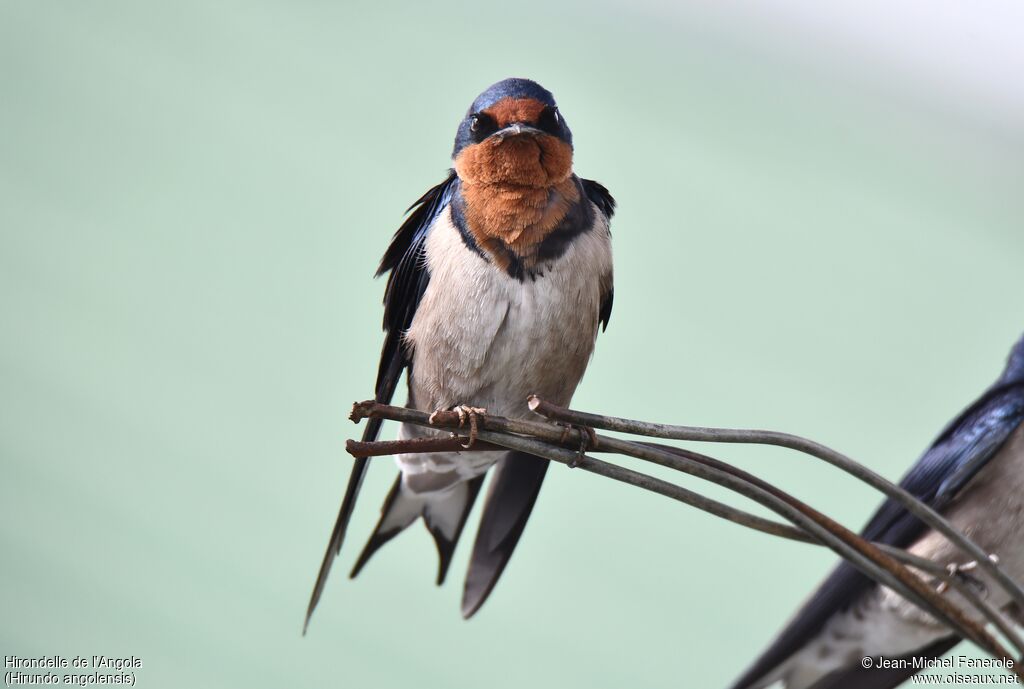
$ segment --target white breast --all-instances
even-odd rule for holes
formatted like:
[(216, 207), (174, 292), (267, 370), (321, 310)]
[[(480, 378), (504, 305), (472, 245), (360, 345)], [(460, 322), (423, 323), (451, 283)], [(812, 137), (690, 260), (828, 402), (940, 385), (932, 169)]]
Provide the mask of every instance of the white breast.
[(406, 338), (413, 349), (411, 403), (418, 409), (431, 410), (465, 404), (487, 408), (492, 414), (527, 416), (526, 397), (533, 392), (562, 405), (568, 403), (590, 359), (597, 333), (600, 305), (611, 286), (612, 265), (610, 239), (604, 216), (595, 208), (596, 227), (574, 239), (563, 255), (540, 268), (540, 276), (518, 281), (467, 247), (451, 220), (450, 209), (442, 213), (428, 236), (426, 250), (430, 280)]
[[(600, 304), (611, 288), (612, 272), (610, 237), (604, 216), (595, 208), (596, 227), (576, 238), (562, 256), (540, 267), (542, 275), (518, 281), (468, 248), (451, 222), (450, 209), (443, 212), (428, 236), (426, 250), (430, 280), (406, 337), (413, 350), (409, 405), (429, 412), (462, 404), (485, 408), (494, 415), (528, 417), (527, 396), (537, 394), (558, 404), (568, 404), (591, 357), (598, 329)], [(483, 472), (499, 458), (495, 452), (464, 452), (400, 455), (395, 459), (405, 478), (404, 488), (442, 502), (456, 485)], [(408, 438), (432, 434), (430, 430), (403, 424), (399, 437)]]

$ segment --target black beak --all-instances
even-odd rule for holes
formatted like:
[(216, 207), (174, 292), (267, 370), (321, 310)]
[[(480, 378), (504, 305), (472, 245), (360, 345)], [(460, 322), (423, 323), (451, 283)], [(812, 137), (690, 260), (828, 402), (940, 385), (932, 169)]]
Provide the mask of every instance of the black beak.
[(523, 123), (513, 123), (490, 135), (488, 138), (493, 138), (500, 142), (506, 138), (515, 136), (526, 135), (537, 136), (545, 133), (530, 125)]

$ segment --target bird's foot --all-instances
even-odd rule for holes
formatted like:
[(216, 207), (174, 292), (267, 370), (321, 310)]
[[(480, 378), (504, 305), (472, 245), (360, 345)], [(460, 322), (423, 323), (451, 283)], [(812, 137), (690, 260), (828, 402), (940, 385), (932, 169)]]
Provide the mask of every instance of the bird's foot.
[(488, 413), (485, 408), (474, 407), (462, 404), (455, 406), (449, 409), (440, 409), (433, 411), (427, 422), (434, 425), (436, 417), (440, 412), (453, 411), (457, 413), (459, 417), (459, 428), (463, 427), (468, 419), (470, 427), (470, 431), (468, 441), (462, 445), (465, 449), (469, 449), (475, 442), (478, 436), (479, 424), (479, 417)]
[(597, 443), (597, 438), (596, 433), (593, 428), (586, 426), (571, 424), (565, 424), (560, 439), (560, 443), (566, 443), (574, 430), (579, 432), (580, 440), (580, 444), (578, 452), (575, 459), (566, 464), (570, 469), (578, 467), (584, 458), (586, 451), (591, 448), (596, 447)]
[[(950, 578), (956, 578), (977, 589), (979, 592), (984, 593), (987, 588), (982, 580), (970, 573), (978, 568), (978, 562), (975, 560), (963, 564), (953, 563), (947, 565), (947, 571)], [(940, 594), (945, 593), (949, 588), (949, 580), (940, 582), (936, 590)], [(991, 554), (987, 557), (994, 563), (998, 563), (999, 559), (996, 554)]]
[(478, 434), (478, 417), (487, 413), (486, 408), (473, 407), (465, 405), (459, 405), (455, 410), (459, 415), (461, 428), (468, 417), (470, 425), (470, 431), (468, 441), (462, 445), (468, 450), (475, 442)]

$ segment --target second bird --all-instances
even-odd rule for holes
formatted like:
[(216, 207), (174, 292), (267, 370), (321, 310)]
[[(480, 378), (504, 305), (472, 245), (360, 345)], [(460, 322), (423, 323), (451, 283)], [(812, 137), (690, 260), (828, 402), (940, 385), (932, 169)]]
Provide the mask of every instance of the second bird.
[[(943, 625), (886, 587), (880, 586), (845, 561), (821, 585), (751, 668), (733, 685), (732, 689), (763, 689), (780, 680), (787, 689), (892, 689), (907, 680), (924, 666), (956, 646), (960, 638)], [(1013, 347), (1001, 376), (942, 431), (900, 483), (901, 487), (936, 510), (989, 553), (997, 554), (1004, 572), (1019, 579), (1024, 576), (1024, 336)], [(963, 563), (963, 554), (944, 537), (921, 522), (894, 499), (886, 500), (861, 533), (867, 540), (899, 547), (932, 561), (957, 567)], [(1006, 591), (978, 568), (969, 579), (995, 607), (1023, 620)], [(946, 593), (963, 603), (958, 593)]]
[[(384, 318), (385, 338), (376, 385), (376, 401), (390, 402), (402, 372), (408, 370), (408, 406), (427, 412), (450, 409), (527, 418), (527, 396), (534, 393), (559, 405), (568, 404), (590, 360), (600, 323), (607, 326), (612, 304), (612, 263), (609, 223), (615, 203), (603, 185), (574, 175), (572, 134), (551, 93), (529, 79), (506, 79), (485, 90), (473, 103), (457, 130), (450, 175), (416, 202), (385, 253), (377, 274), (388, 273)], [(461, 613), (469, 618), (488, 597), (518, 542), (538, 494), (549, 462), (529, 455), (468, 452), (398, 456), (400, 473), (383, 505), (381, 518), (352, 571), (354, 577), (378, 548), (422, 517), (439, 552), (438, 584), (443, 581), (455, 547), (488, 469), (497, 464), (484, 504), (465, 583)], [(340, 549), (369, 460), (356, 459), (307, 612), (307, 624)], [(436, 432), (403, 424), (400, 438), (415, 438)], [(381, 421), (370, 419), (363, 438), (376, 439)]]

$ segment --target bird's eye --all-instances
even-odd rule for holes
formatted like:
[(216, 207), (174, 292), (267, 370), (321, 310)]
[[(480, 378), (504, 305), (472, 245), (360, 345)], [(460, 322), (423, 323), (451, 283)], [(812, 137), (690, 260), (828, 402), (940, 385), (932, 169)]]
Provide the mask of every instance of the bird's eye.
[(558, 136), (562, 127), (562, 122), (560, 114), (556, 107), (547, 107), (542, 112), (538, 120), (538, 127), (543, 130), (549, 133)]
[(469, 128), (471, 136), (476, 142), (480, 142), (497, 130), (497, 125), (493, 118), (486, 113), (475, 113), (469, 116)]

